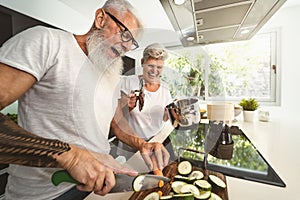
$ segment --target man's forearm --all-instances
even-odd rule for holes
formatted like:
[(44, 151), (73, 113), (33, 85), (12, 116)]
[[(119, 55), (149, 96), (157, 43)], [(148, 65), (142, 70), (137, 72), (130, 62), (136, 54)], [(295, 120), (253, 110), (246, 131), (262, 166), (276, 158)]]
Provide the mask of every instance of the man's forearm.
[(7, 117), (0, 113), (0, 163), (5, 164), (16, 164), (29, 166), (40, 167), (58, 167), (59, 165), (55, 158), (61, 154), (70, 150), (69, 144), (56, 140), (46, 139), (35, 135), (26, 131), (11, 120)]

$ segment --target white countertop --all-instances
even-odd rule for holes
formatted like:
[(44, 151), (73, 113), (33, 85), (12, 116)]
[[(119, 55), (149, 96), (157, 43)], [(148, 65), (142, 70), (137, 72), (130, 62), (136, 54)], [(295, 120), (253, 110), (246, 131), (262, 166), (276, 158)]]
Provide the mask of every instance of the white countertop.
[[(298, 181), (300, 178), (300, 159), (298, 155), (300, 152), (300, 126), (296, 124), (296, 120), (293, 121), (281, 119), (273, 119), (271, 118), (269, 122), (262, 122), (258, 121), (250, 122), (245, 122), (241, 119), (232, 125), (237, 125), (248, 137), (280, 177), (286, 184), (286, 188), (279, 187), (240, 179), (227, 176), (227, 178), (229, 200), (263, 200), (267, 199), (278, 200), (295, 200), (300, 199)], [(107, 199), (112, 200), (127, 199), (131, 196), (132, 192), (125, 193), (109, 194), (103, 197), (92, 194), (85, 199), (89, 200), (102, 200)], [(165, 127), (161, 134), (152, 139), (155, 141), (162, 141), (165, 139), (172, 129), (171, 125)], [(136, 166), (136, 163), (143, 163), (141, 162), (137, 162), (136, 159), (143, 159), (137, 155), (133, 158), (127, 161), (130, 166), (135, 166), (137, 170), (146, 170), (145, 165)], [(130, 164), (135, 162), (135, 165)]]

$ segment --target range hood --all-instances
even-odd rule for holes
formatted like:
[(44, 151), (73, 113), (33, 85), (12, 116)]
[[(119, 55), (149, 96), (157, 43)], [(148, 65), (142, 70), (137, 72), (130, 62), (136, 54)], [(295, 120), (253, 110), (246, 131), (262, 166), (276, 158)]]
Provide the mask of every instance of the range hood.
[(175, 5), (175, 0), (160, 0), (161, 3), (175, 30), (179, 35), (182, 45), (185, 46), (203, 45), (207, 44), (246, 40), (252, 38), (255, 34), (283, 4), (287, 0), (186, 0), (182, 0), (183, 4), (179, 5)]

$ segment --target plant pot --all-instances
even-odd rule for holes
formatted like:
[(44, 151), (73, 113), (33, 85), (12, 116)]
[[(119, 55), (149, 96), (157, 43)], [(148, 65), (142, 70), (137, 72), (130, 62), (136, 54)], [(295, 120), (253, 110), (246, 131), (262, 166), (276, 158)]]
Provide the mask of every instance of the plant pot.
[(243, 113), (244, 121), (249, 122), (253, 122), (255, 117), (256, 111), (248, 111), (244, 110)]

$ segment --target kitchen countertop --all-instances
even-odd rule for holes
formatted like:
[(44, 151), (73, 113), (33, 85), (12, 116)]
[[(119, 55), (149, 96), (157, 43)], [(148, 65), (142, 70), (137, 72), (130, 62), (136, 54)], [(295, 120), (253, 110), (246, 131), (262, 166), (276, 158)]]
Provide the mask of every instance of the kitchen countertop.
[[(285, 188), (254, 182), (227, 176), (228, 191), (229, 199), (232, 200), (252, 200), (267, 199), (278, 200), (284, 199), (293, 200), (299, 199), (298, 185), (297, 183), (300, 178), (299, 168), (300, 164), (300, 159), (298, 159), (296, 152), (300, 152), (300, 134), (299, 127), (295, 127), (295, 123), (290, 120), (271, 118), (270, 122), (262, 122), (258, 121), (250, 122), (245, 122), (241, 119), (237, 122), (236, 122), (231, 125), (237, 125), (247, 136), (286, 184)], [(111, 199), (109, 200), (127, 199), (131, 196), (132, 192), (128, 192), (124, 193), (109, 194), (103, 197), (91, 194), (85, 199), (89, 200), (96, 200)], [(135, 169), (139, 171), (147, 171), (145, 164), (136, 165), (136, 163), (144, 163), (136, 160), (142, 159), (138, 153), (126, 162), (129, 166), (135, 166)], [(153, 138), (152, 141), (163, 141), (172, 130), (171, 124), (167, 124), (160, 134)]]

